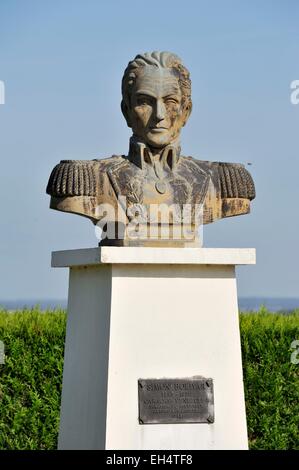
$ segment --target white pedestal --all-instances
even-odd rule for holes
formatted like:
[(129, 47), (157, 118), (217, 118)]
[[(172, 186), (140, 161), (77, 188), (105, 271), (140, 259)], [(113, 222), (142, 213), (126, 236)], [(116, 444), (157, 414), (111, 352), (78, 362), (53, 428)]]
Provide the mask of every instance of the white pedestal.
[[(52, 267), (70, 267), (69, 297), (59, 443), (59, 449), (244, 449), (248, 447), (242, 373), (235, 265), (255, 263), (255, 249), (157, 248), (103, 247), (94, 249), (76, 250), (52, 253)], [(201, 376), (214, 379), (215, 423), (169, 424), (138, 424), (138, 379), (169, 378), (183, 378)]]

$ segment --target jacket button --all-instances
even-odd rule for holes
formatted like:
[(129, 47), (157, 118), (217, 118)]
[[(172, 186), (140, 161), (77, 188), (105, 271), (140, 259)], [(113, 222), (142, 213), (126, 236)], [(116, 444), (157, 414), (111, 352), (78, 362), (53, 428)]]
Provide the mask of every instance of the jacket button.
[(155, 187), (157, 191), (161, 194), (164, 194), (166, 191), (166, 184), (162, 181), (158, 181), (155, 183)]

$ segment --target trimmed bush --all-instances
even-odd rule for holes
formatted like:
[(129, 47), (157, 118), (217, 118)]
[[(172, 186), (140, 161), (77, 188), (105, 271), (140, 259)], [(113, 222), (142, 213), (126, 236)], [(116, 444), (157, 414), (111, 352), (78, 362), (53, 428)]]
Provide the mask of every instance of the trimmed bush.
[(65, 327), (66, 314), (62, 311), (40, 313), (39, 309), (12, 313), (0, 312), (0, 338), (5, 346), (5, 364), (0, 365), (0, 449), (56, 449), (57, 443), (63, 362)]
[(299, 449), (299, 364), (291, 363), (291, 354), (295, 351), (291, 347), (291, 343), (295, 340), (299, 340), (299, 311), (289, 315), (273, 314), (262, 308), (259, 314), (242, 314), (240, 320), (244, 379), (247, 421), (251, 449)]
[[(0, 311), (0, 339), (5, 345), (5, 363), (0, 366), (0, 449), (56, 449), (57, 443), (62, 376), (66, 316), (63, 310), (41, 312), (38, 308), (10, 313), (4, 310)], [(240, 314), (240, 320), (248, 430), (251, 449), (299, 449), (299, 365), (291, 362), (292, 342), (299, 339), (299, 311), (286, 315), (273, 314), (262, 308), (259, 313)]]

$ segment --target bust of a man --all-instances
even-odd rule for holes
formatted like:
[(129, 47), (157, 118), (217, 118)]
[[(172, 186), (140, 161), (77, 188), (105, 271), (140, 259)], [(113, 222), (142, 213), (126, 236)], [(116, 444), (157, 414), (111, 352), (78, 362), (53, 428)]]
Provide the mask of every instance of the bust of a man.
[(138, 55), (128, 65), (123, 75), (121, 109), (128, 125), (132, 130), (128, 155), (113, 156), (106, 159), (84, 160), (62, 160), (52, 171), (46, 191), (51, 195), (51, 208), (62, 211), (71, 212), (87, 217), (96, 224), (100, 223), (103, 229), (103, 244), (138, 245), (157, 245), (184, 246), (199, 245), (198, 230), (200, 224), (206, 224), (225, 217), (245, 214), (250, 211), (250, 202), (255, 196), (254, 183), (249, 173), (242, 164), (204, 161), (181, 155), (180, 130), (186, 123), (192, 110), (191, 93), (191, 83), (188, 71), (176, 55), (168, 52), (155, 52)]

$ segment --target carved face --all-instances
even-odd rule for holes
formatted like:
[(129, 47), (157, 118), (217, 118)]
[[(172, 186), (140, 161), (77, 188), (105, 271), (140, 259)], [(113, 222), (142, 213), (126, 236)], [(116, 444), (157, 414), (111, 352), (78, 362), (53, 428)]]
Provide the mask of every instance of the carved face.
[(139, 73), (133, 88), (131, 96), (131, 105), (126, 117), (128, 124), (132, 129), (134, 134), (151, 147), (158, 148), (162, 148), (176, 140), (179, 135), (181, 128), (185, 123), (189, 115), (189, 110), (184, 107), (182, 101), (182, 95), (177, 76), (169, 69), (149, 66), (144, 68)]

